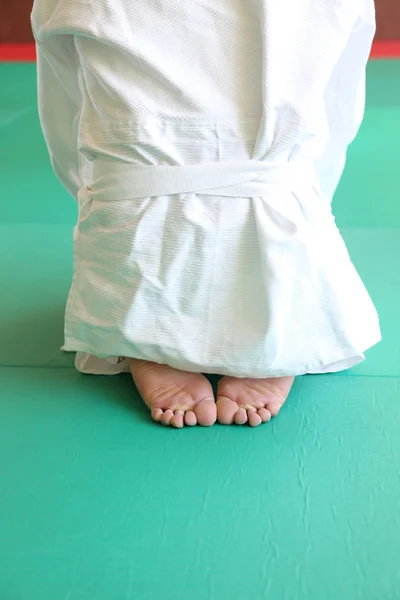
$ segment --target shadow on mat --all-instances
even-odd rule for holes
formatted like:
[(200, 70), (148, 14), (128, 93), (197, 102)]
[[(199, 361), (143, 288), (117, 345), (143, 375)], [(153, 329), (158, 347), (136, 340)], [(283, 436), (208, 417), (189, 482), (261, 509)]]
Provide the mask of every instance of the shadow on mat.
[(7, 319), (7, 314), (2, 314), (0, 318), (0, 366), (8, 366), (73, 367), (73, 356), (60, 350), (63, 340), (64, 305), (55, 305), (46, 309), (34, 307), (29, 313), (26, 309), (18, 314)]

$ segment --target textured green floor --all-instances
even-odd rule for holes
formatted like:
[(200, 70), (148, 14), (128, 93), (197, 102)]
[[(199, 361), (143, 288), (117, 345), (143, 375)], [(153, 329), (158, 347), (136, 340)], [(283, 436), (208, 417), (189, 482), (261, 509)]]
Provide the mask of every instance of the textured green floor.
[(71, 357), (61, 355), (63, 309), (71, 275), (71, 233), (76, 208), (52, 176), (37, 122), (33, 65), (0, 65), (0, 600), (400, 600), (400, 205), (399, 200), (400, 62), (382, 62), (370, 64), (368, 109), (362, 132), (350, 151), (348, 168), (335, 202), (335, 211), (354, 260), (380, 311), (385, 342), (370, 352), (367, 361), (345, 375), (300, 378), (289, 401), (276, 421), (257, 430), (235, 427), (171, 431), (152, 425), (128, 378), (81, 377), (72, 367)]

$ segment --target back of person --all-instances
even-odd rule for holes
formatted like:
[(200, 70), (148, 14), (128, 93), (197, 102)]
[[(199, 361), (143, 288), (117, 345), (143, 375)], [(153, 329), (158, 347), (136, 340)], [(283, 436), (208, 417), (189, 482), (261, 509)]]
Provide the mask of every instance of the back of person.
[[(64, 349), (77, 352), (77, 369), (89, 373), (114, 373), (129, 369), (138, 360), (189, 373), (217, 373), (231, 378), (274, 379), (346, 369), (363, 359), (363, 352), (380, 339), (378, 319), (374, 307), (349, 258), (333, 219), (330, 203), (344, 167), (347, 147), (357, 133), (363, 116), (365, 66), (374, 32), (374, 9), (372, 0), (279, 0), (195, 0), (189, 3), (176, 0), (110, 0), (86, 1), (35, 0), (32, 21), (38, 47), (40, 115), (55, 172), (79, 203), (79, 218), (75, 233), (75, 274), (67, 307)], [(250, 404), (233, 401), (241, 409)]]

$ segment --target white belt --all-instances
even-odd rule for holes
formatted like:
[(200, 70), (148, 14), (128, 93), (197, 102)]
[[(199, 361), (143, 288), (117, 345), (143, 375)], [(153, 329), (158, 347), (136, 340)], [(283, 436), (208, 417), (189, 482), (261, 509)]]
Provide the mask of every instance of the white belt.
[(299, 179), (310, 182), (305, 172), (311, 170), (300, 163), (278, 163), (271, 161), (255, 161), (251, 160), (239, 161), (204, 163), (185, 166), (138, 166), (127, 163), (118, 163), (96, 159), (92, 164), (93, 168), (92, 177), (94, 182), (86, 189), (92, 198), (98, 200), (125, 200), (167, 195), (192, 193), (225, 197), (240, 197), (244, 198), (261, 197), (272, 187), (277, 191), (292, 191)]

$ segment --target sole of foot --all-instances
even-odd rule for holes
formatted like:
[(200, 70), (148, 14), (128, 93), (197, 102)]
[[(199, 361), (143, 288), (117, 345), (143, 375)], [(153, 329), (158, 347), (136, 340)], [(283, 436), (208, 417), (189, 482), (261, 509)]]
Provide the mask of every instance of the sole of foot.
[(217, 419), (220, 424), (228, 425), (233, 424), (241, 425), (248, 424), (253, 428), (269, 421), (278, 414), (289, 394), (294, 381), (294, 377), (285, 377), (273, 379), (240, 379), (232, 377), (224, 377), (219, 381), (216, 405), (217, 409)]
[(213, 426), (217, 419), (217, 409), (211, 384), (202, 374), (190, 373), (174, 369), (168, 366), (141, 360), (132, 359), (130, 365), (131, 372), (136, 386), (144, 401), (150, 410), (153, 420), (163, 425), (178, 428), (199, 425), (205, 427)]

